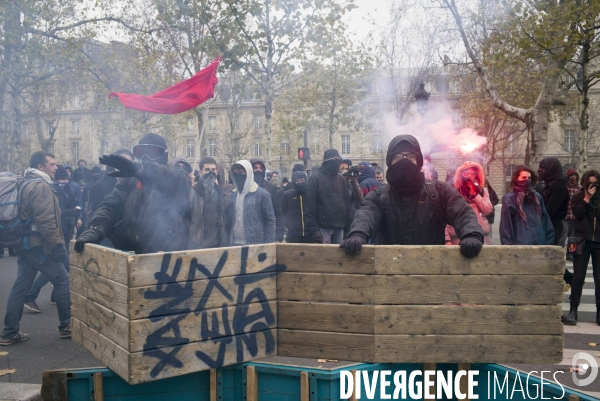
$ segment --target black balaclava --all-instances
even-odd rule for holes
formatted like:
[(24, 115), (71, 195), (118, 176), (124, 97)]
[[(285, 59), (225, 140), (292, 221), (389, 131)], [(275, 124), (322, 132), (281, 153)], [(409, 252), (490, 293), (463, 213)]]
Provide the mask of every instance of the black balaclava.
[(551, 181), (557, 177), (563, 174), (563, 168), (561, 163), (558, 158), (554, 157), (545, 157), (540, 163), (539, 168), (544, 168), (547, 170), (544, 172), (540, 172), (538, 169), (538, 174), (541, 180), (547, 183)]
[(391, 155), (401, 152), (411, 152), (417, 154), (417, 165), (409, 160), (404, 158), (392, 165), (390, 160), (386, 174), (386, 178), (388, 182), (400, 195), (409, 195), (418, 192), (422, 187), (424, 183), (424, 175), (421, 171), (423, 160), (421, 152), (407, 140), (401, 140), (391, 151)]
[(260, 185), (265, 179), (266, 173), (265, 167), (263, 163), (257, 162), (256, 162), (252, 164), (253, 169), (255, 164), (260, 163), (262, 166), (262, 172), (256, 171), (254, 171), (254, 182), (255, 182)]
[[(294, 172), (292, 175), (292, 184), (295, 191), (302, 195), (305, 193), (307, 185), (306, 181), (306, 175), (304, 172), (298, 171), (300, 172)], [(303, 183), (297, 184), (295, 181), (298, 179), (302, 179), (300, 178), (305, 178), (305, 182)]]
[(342, 162), (339, 152), (335, 149), (329, 149), (324, 152), (324, 160), (321, 166), (326, 173), (332, 176), (338, 175), (339, 171), (339, 167)]
[(247, 176), (243, 174), (238, 174), (234, 173), (234, 179), (237, 186), (237, 190), (241, 193), (243, 191)]

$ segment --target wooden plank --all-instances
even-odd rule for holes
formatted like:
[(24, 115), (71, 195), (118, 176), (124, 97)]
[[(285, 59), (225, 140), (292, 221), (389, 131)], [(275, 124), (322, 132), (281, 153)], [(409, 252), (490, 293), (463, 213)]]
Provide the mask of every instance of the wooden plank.
[[(563, 326), (560, 319), (563, 309), (558, 305), (527, 305), (519, 306), (497, 305), (386, 305), (384, 306), (374, 306), (374, 322), (373, 333), (378, 334), (429, 334), (452, 335), (475, 334), (517, 335), (563, 335)], [(306, 325), (308, 330), (334, 331), (335, 327), (324, 325), (319, 329), (317, 325), (311, 322)], [(302, 319), (303, 315), (296, 313), (294, 317)], [(303, 320), (309, 320), (311, 316), (307, 316)], [(297, 326), (304, 322), (300, 319)], [(318, 313), (327, 313), (327, 309)]]
[[(191, 280), (200, 280), (215, 277), (228, 277), (240, 275), (242, 267), (242, 247), (229, 247), (223, 248), (184, 251), (178, 252), (137, 255), (131, 261), (129, 267), (129, 277), (130, 287), (150, 286), (156, 284), (158, 279), (163, 283), (181, 282)], [(247, 247), (247, 256), (245, 260), (245, 274), (256, 273), (276, 264), (276, 244), (267, 244), (265, 245), (255, 245)]]
[(338, 359), (352, 361), (358, 361), (368, 363), (373, 361), (374, 353), (375, 336), (360, 334), (333, 333), (313, 331), (291, 330), (279, 329), (278, 346), (278, 356), (282, 356), (310, 358)]
[(563, 335), (380, 335), (375, 337), (375, 362), (384, 363), (400, 362), (409, 363), (425, 362), (450, 363), (515, 363), (538, 364), (552, 364), (559, 363), (563, 357)]
[[(433, 399), (434, 401), (437, 399), (436, 390), (435, 374), (433, 383), (430, 387), (429, 385), (429, 390), (426, 389), (424, 385), (425, 384), (425, 380), (423, 377), (423, 399), (425, 399), (425, 394), (426, 396), (427, 392), (432, 395), (433, 395), (433, 398), (426, 398), (429, 399)], [(425, 371), (436, 371), (436, 363), (424, 363), (423, 366), (423, 376), (425, 373)]]
[(258, 396), (257, 398), (258, 393), (257, 376), (256, 371), (254, 366), (246, 366), (246, 401), (258, 401)]
[(580, 401), (580, 397), (578, 395), (572, 394), (570, 396), (569, 394), (569, 398), (568, 401)]
[[(130, 352), (134, 352), (167, 346), (174, 346), (180, 344), (205, 340), (213, 341), (218, 338), (249, 332), (250, 326), (257, 321), (245, 318), (249, 316), (265, 316), (259, 320), (263, 322), (267, 321), (272, 324), (266, 323), (269, 328), (276, 329), (277, 321), (277, 303), (274, 301), (257, 302), (235, 305), (224, 309), (218, 308), (203, 311), (199, 313), (189, 313), (166, 316), (162, 318), (131, 320)], [(167, 343), (152, 345), (149, 340), (155, 333), (159, 333), (166, 327), (177, 328), (179, 333), (177, 338), (173, 338)], [(248, 320), (247, 324), (243, 325), (244, 320)], [(205, 330), (203, 324), (203, 321), (206, 325)], [(213, 326), (216, 322), (217, 326)]]
[(364, 274), (374, 274), (374, 257), (375, 247), (371, 245), (363, 245), (360, 255), (353, 257), (346, 255), (344, 250), (337, 245), (311, 244), (277, 244), (277, 259), (278, 263), (286, 266), (286, 271), (290, 272), (325, 273)]
[(460, 254), (459, 246), (446, 247), (442, 246), (376, 246), (375, 251), (375, 274), (406, 274), (461, 275), (465, 274), (476, 275), (492, 275), (499, 274), (532, 275), (536, 274), (549, 275), (562, 275), (564, 271), (564, 265), (565, 255), (561, 248), (552, 246), (509, 246), (484, 246), (479, 256), (472, 259), (466, 259)]
[(102, 372), (96, 372), (93, 374), (94, 392), (94, 400), (97, 401), (104, 401), (103, 381)]
[(82, 323), (78, 318), (71, 317), (72, 337), (73, 341), (87, 349), (90, 353), (125, 380), (129, 381), (130, 361), (130, 354), (124, 349), (90, 327)]
[(70, 278), (71, 290), (125, 317), (129, 317), (128, 304), (128, 293), (127, 286), (105, 278), (89, 271), (85, 271), (75, 266), (71, 266), (70, 271)]
[[(173, 283), (160, 286), (141, 287), (129, 289), (129, 312), (132, 320), (176, 314), (188, 311), (195, 311), (219, 308), (224, 304), (249, 303), (245, 300), (253, 289), (262, 293), (267, 301), (276, 299), (276, 276), (270, 273), (244, 275), (242, 279), (249, 283), (241, 286), (239, 277), (226, 277), (207, 280), (197, 280), (184, 283)], [(243, 295), (242, 301), (238, 301), (238, 297)], [(239, 292), (243, 287), (243, 293)]]
[(135, 258), (134, 254), (94, 244), (86, 244), (82, 252), (78, 253), (74, 251), (74, 246), (75, 242), (73, 239), (70, 244), (71, 251), (69, 256), (71, 265), (75, 266), (87, 271), (94, 273), (121, 284), (128, 285), (128, 263)]
[(210, 369), (210, 401), (217, 401), (218, 396), (217, 387), (218, 389), (217, 382), (217, 369)]
[(310, 399), (310, 387), (308, 373), (304, 371), (300, 373), (300, 401), (309, 401)]
[(90, 300), (71, 290), (71, 309), (72, 315), (91, 328), (105, 336), (126, 350), (131, 351), (129, 347), (130, 329), (129, 320), (107, 308), (104, 307), (95, 302)]
[(333, 332), (368, 334), (373, 334), (374, 324), (374, 305), (356, 305), (339, 303), (317, 302), (304, 302), (278, 301), (278, 328), (286, 329), (328, 331)]
[[(208, 341), (196, 342), (172, 347), (168, 347), (142, 352), (131, 353), (131, 375), (129, 383), (134, 384), (182, 375), (189, 373), (251, 361), (258, 359), (277, 355), (277, 330), (262, 330), (225, 338), (223, 341)], [(239, 356), (236, 348), (238, 344), (241, 352)], [(250, 349), (248, 344), (253, 345)]]
[(459, 384), (460, 393), (465, 395), (464, 401), (469, 401), (468, 395), (468, 372), (471, 370), (471, 364), (469, 363), (459, 363), (458, 366), (458, 371), (462, 370), (466, 372), (467, 372), (467, 375), (462, 376), (460, 379)]
[(367, 303), (373, 303), (374, 294), (374, 276), (370, 275), (344, 274), (295, 273), (286, 273), (279, 274), (277, 281), (277, 299), (282, 300), (317, 301), (332, 302)]
[(490, 275), (472, 276), (452, 276), (436, 275), (408, 276), (395, 275), (391, 276), (375, 276), (375, 304), (388, 304), (425, 305), (429, 304), (462, 303), (489, 304), (493, 305), (504, 304), (514, 305), (525, 304), (548, 304), (555, 305), (562, 302), (564, 298), (564, 282), (560, 276), (494, 276)]

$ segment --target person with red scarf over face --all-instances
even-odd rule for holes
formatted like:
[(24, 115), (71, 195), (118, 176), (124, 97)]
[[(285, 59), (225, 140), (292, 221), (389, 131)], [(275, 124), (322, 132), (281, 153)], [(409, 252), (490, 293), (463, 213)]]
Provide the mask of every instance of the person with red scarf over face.
[(502, 245), (553, 245), (555, 237), (554, 228), (547, 212), (542, 197), (533, 188), (533, 184), (537, 181), (537, 177), (533, 171), (525, 166), (517, 166), (511, 178), (512, 192), (507, 193), (502, 200), (502, 207), (499, 231)]

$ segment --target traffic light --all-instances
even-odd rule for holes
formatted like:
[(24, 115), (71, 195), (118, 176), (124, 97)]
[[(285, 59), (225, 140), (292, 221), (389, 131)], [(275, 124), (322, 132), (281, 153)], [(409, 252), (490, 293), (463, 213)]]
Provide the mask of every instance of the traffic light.
[(298, 159), (301, 160), (309, 160), (310, 158), (310, 149), (308, 148), (298, 148)]

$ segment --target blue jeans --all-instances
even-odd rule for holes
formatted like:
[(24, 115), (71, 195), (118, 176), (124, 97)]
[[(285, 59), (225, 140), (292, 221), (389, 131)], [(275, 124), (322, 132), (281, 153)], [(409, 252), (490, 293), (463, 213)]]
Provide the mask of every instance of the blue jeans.
[(344, 237), (344, 228), (319, 228), (322, 234), (323, 238), (323, 244), (340, 244)]
[(2, 338), (11, 338), (19, 333), (19, 323), (21, 319), (26, 296), (32, 286), (38, 271), (48, 277), (49, 281), (54, 285), (55, 296), (60, 324), (57, 329), (62, 330), (69, 326), (71, 316), (70, 289), (69, 277), (62, 263), (52, 262), (40, 247), (25, 251), (19, 253), (17, 257), (18, 271), (17, 278), (11, 290), (7, 303), (7, 308), (4, 323), (5, 327), (1, 335)]
[[(42, 288), (50, 281), (48, 277), (44, 273), (39, 273), (36, 278), (31, 289), (27, 294), (25, 299), (25, 303), (31, 303), (36, 301)], [(69, 270), (69, 259), (67, 255), (66, 261), (62, 263), (68, 274)], [(55, 302), (55, 291), (53, 290), (51, 297), (51, 302)]]

